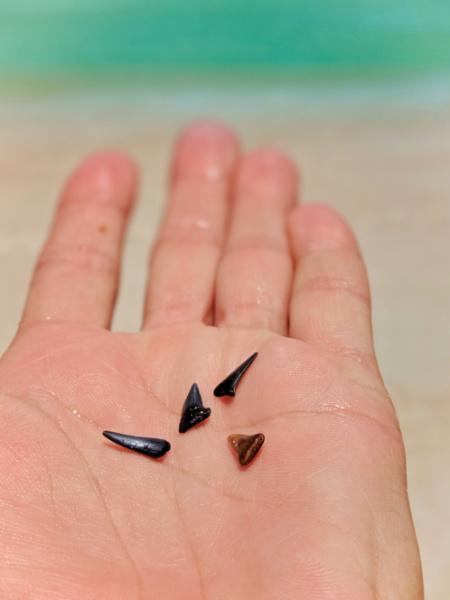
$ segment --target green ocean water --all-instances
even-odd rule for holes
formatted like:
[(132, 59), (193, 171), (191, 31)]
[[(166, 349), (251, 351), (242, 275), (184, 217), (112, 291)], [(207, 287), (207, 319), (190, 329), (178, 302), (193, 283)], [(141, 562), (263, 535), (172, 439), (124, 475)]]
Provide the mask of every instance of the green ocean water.
[(0, 0), (0, 78), (92, 76), (114, 74), (150, 73), (169, 76), (216, 75), (252, 77), (276, 74), (289, 78), (315, 75), (336, 76), (349, 73), (364, 76), (372, 73), (441, 71), (450, 68), (450, 0), (444, 0), (273, 0), (195, 0), (190, 2), (173, 0)]

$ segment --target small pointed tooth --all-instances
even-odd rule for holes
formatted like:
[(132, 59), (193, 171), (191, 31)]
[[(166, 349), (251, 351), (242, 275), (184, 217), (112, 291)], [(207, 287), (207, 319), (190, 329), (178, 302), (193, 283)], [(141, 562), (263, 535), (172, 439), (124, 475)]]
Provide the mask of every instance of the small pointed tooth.
[(259, 353), (255, 352), (222, 381), (214, 390), (214, 394), (216, 397), (227, 396), (235, 396), (236, 388), (240, 380), (246, 371), (250, 366)]
[(192, 427), (203, 421), (209, 417), (211, 413), (211, 408), (204, 407), (199, 389), (196, 383), (194, 382), (183, 405), (181, 418), (179, 426), (179, 432), (184, 433)]
[(157, 438), (152, 438), (135, 436), (108, 431), (103, 431), (103, 435), (111, 441), (117, 444), (134, 451), (156, 458), (162, 457), (171, 447), (169, 442), (163, 439)]
[(232, 434), (228, 436), (228, 440), (236, 452), (238, 456), (239, 461), (242, 466), (245, 466), (251, 462), (264, 443), (265, 437), (262, 433), (252, 435), (236, 434)]

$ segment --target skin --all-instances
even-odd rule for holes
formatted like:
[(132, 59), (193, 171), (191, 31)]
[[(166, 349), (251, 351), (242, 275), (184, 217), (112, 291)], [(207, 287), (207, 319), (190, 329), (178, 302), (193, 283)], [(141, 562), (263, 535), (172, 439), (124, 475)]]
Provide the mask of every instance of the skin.
[[(220, 124), (204, 122), (188, 127), (177, 143), (171, 172), (168, 204), (152, 253), (142, 330), (136, 333), (112, 333), (108, 330), (115, 302), (124, 229), (135, 196), (136, 168), (125, 155), (108, 151), (88, 158), (69, 179), (61, 198), (51, 232), (38, 260), (19, 331), (0, 363), (0, 597), (4, 600), (103, 599), (232, 600), (420, 600), (423, 596), (420, 561), (407, 495), (404, 447), (395, 412), (377, 367), (372, 341), (369, 287), (363, 262), (351, 230), (339, 215), (323, 205), (296, 205), (298, 178), (291, 160), (273, 149), (259, 149), (242, 156), (235, 135)], [(102, 430), (169, 439), (173, 449), (157, 461), (114, 445), (101, 435)], [(199, 386), (205, 406), (213, 408), (211, 418), (184, 434), (178, 434), (181, 407), (194, 380)], [(265, 433), (266, 442), (251, 464), (242, 468), (226, 438), (232, 433)], [(220, 381), (256, 350), (260, 354), (239, 383), (235, 399), (215, 399), (211, 392)]]

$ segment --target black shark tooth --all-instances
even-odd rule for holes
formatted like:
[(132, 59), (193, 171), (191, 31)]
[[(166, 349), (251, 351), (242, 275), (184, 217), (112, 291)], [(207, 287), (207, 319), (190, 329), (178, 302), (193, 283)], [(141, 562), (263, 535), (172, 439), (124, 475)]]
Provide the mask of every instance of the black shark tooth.
[(179, 432), (184, 433), (192, 427), (203, 421), (209, 417), (212, 409), (204, 407), (198, 386), (194, 382), (183, 405), (181, 418), (179, 426)]
[(216, 397), (226, 396), (230, 396), (234, 397), (235, 395), (236, 388), (241, 378), (252, 363), (259, 353), (255, 352), (229, 375), (215, 388), (214, 393)]
[(171, 446), (169, 442), (163, 439), (155, 438), (141, 437), (107, 431), (103, 431), (104, 436), (113, 442), (124, 447), (155, 458), (161, 457), (169, 451)]

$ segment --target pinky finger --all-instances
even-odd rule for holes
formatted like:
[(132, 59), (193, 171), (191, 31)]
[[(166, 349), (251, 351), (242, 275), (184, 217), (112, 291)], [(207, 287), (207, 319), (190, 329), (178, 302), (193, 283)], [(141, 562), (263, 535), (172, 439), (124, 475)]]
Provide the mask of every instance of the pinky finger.
[(375, 362), (372, 333), (370, 292), (365, 267), (356, 241), (349, 227), (341, 217), (331, 209), (320, 205), (303, 205), (294, 209), (290, 214), (289, 229), (291, 242), (296, 264), (296, 268), (290, 308), (290, 335), (309, 343), (326, 347), (338, 355), (349, 356), (361, 363), (373, 366)]

